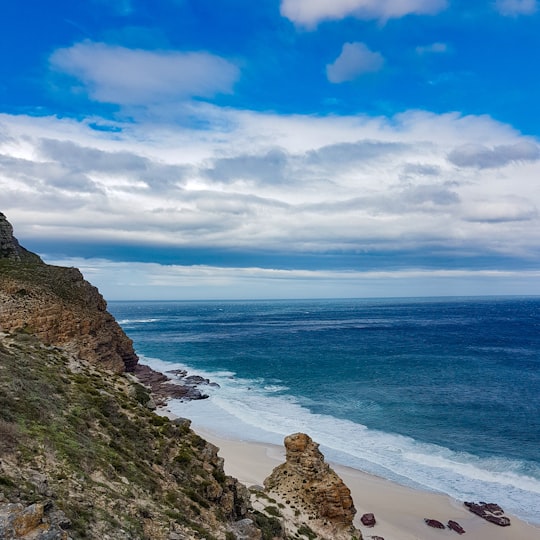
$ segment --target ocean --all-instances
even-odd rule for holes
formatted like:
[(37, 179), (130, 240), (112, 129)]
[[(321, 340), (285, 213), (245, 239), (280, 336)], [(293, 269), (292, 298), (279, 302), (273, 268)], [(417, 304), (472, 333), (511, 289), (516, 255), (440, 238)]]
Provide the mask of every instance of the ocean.
[(171, 402), (169, 409), (220, 435), (281, 445), (284, 435), (304, 431), (320, 444), (327, 460), (363, 470), (408, 486), (444, 493), (460, 500), (497, 502), (506, 510), (532, 523), (540, 524), (540, 298), (453, 298), (260, 301), (110, 302), (109, 309), (133, 341), (142, 362), (162, 371), (182, 368), (210, 379), (220, 386), (204, 388), (210, 399), (186, 403)]

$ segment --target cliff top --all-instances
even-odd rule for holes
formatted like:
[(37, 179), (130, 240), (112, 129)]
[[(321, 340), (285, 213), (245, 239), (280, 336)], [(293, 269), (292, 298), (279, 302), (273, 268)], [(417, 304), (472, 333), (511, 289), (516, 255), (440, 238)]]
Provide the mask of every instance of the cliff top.
[(13, 234), (13, 228), (4, 214), (0, 213), (0, 331), (9, 332), (23, 331), (36, 336), (44, 343), (63, 347), (79, 357), (117, 372), (132, 371), (138, 361), (132, 343), (107, 309), (105, 300), (96, 288), (86, 281), (78, 269), (54, 266), (44, 263), (40, 257), (21, 246)]
[(13, 228), (4, 214), (0, 212), (0, 259), (9, 259), (19, 261), (38, 263), (42, 262), (39, 256), (27, 250), (21, 246), (18, 241), (13, 235)]

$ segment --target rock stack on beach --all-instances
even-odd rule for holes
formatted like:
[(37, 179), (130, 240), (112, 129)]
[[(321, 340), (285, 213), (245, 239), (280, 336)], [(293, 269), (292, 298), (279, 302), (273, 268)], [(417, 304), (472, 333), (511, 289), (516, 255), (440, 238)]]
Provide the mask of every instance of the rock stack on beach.
[(293, 511), (299, 521), (305, 520), (307, 525), (318, 537), (338, 540), (356, 538), (361, 540), (362, 534), (352, 525), (356, 511), (349, 489), (342, 480), (325, 461), (317, 443), (304, 433), (296, 433), (285, 438), (286, 462), (275, 468), (264, 484), (268, 494), (274, 496)]

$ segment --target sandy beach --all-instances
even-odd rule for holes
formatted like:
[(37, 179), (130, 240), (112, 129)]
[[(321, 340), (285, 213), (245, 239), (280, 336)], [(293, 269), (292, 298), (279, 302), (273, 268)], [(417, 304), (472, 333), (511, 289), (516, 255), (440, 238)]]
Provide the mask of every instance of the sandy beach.
[[(463, 503), (446, 496), (408, 488), (364, 472), (330, 463), (350, 489), (357, 511), (355, 523), (367, 540), (372, 536), (379, 536), (387, 540), (441, 540), (460, 537), (457, 533), (449, 529), (441, 530), (428, 527), (424, 522), (424, 518), (436, 519), (446, 524), (449, 519), (457, 521), (467, 532), (461, 537), (473, 540), (540, 540), (540, 527), (530, 525), (507, 513), (511, 520), (511, 527), (502, 527), (492, 524), (469, 512)], [(212, 433), (194, 424), (193, 429), (203, 437), (220, 448), (219, 454), (225, 459), (225, 471), (247, 485), (262, 485), (263, 481), (275, 467), (285, 460), (284, 448), (270, 445), (227, 439)], [(377, 523), (372, 529), (361, 525), (360, 516), (369, 512), (375, 515)]]

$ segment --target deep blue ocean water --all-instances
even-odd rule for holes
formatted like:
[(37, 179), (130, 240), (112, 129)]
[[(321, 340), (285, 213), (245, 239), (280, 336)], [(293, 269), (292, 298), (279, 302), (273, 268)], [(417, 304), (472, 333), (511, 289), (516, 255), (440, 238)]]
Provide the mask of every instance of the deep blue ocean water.
[(109, 308), (134, 342), (142, 361), (162, 370), (184, 367), (219, 383), (220, 389), (209, 389), (210, 399), (198, 402), (170, 404), (174, 412), (223, 435), (282, 444), (283, 436), (298, 431), (308, 432), (320, 445), (327, 459), (371, 472), (407, 485), (442, 492), (462, 500), (492, 500), (528, 521), (540, 523), (540, 298), (436, 298), (425, 299), (169, 302), (109, 302)]

